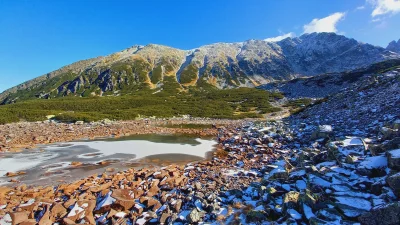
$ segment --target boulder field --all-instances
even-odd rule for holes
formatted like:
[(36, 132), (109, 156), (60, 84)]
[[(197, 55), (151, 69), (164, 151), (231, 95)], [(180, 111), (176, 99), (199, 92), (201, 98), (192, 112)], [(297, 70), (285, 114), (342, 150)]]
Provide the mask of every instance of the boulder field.
[(286, 121), (273, 122), (247, 122), (235, 127), (219, 128), (217, 138), (219, 143), (212, 159), (184, 165), (170, 165), (165, 167), (97, 174), (72, 183), (43, 187), (28, 187), (24, 184), (13, 187), (0, 187), (0, 224), (124, 224), (361, 224), (400, 224), (400, 164), (399, 135), (397, 121), (384, 127), (394, 131), (389, 135), (381, 131), (372, 137), (336, 136), (335, 128), (328, 125), (308, 127), (304, 124), (296, 125)]

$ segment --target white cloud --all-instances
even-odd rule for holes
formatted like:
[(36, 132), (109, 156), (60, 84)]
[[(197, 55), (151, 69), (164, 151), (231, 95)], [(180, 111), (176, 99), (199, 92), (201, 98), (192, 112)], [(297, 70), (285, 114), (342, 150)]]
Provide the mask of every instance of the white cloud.
[(365, 8), (364, 4), (363, 6), (360, 6), (355, 9), (355, 11), (362, 10), (366, 9)]
[(395, 14), (400, 12), (400, 0), (367, 0), (368, 4), (369, 2), (373, 7), (374, 8), (372, 13), (371, 16), (374, 17), (389, 14)]
[(293, 32), (289, 32), (291, 33), (288, 33), (275, 37), (264, 39), (265, 41), (270, 42), (277, 42), (289, 37), (291, 38), (296, 36), (295, 35)]
[(337, 32), (337, 28), (336, 27), (337, 23), (343, 19), (345, 15), (346, 14), (342, 12), (339, 12), (332, 14), (327, 17), (319, 19), (313, 19), (310, 23), (303, 26), (304, 31), (303, 33), (323, 32)]
[(388, 25), (386, 21), (385, 20), (381, 22), (376, 25), (375, 24), (375, 28), (383, 29), (387, 28)]
[(382, 18), (376, 18), (372, 19), (372, 22), (378, 22), (382, 21)]

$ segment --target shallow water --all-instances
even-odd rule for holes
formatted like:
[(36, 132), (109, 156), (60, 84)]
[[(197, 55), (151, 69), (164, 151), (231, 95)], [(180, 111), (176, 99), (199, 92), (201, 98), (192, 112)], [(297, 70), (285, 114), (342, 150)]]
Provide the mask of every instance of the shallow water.
[[(0, 185), (5, 185), (10, 178), (3, 176), (8, 172), (26, 171), (26, 175), (15, 177), (23, 183), (32, 184), (45, 185), (65, 181), (76, 180), (97, 173), (102, 173), (108, 168), (113, 168), (116, 170), (121, 170), (133, 167), (137, 168), (171, 164), (172, 163), (186, 163), (201, 160), (207, 157), (208, 153), (212, 151), (216, 142), (211, 139), (202, 139), (191, 136), (177, 135), (161, 135), (151, 134), (149, 135), (140, 135), (118, 138), (109, 138), (86, 141), (67, 142), (41, 146), (34, 150), (29, 150), (19, 153), (0, 153)], [(71, 162), (80, 162), (84, 164), (77, 167), (71, 166)], [(108, 162), (100, 165), (99, 162)]]

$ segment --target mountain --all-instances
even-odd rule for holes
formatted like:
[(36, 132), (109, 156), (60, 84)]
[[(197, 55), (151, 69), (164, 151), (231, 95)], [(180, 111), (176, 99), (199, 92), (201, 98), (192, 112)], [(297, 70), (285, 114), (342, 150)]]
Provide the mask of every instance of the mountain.
[(237, 43), (218, 43), (204, 46), (190, 50), (182, 50), (160, 45), (151, 44), (144, 46), (135, 46), (107, 56), (80, 61), (21, 84), (0, 94), (0, 103), (5, 104), (28, 99), (39, 98), (52, 98), (66, 96), (94, 96), (132, 94), (143, 89), (153, 89), (158, 92), (168, 88), (183, 90), (191, 86), (202, 88), (216, 87), (220, 89), (239, 87), (254, 87), (278, 80), (289, 80), (297, 77), (312, 76), (323, 73), (339, 72), (351, 70), (389, 59), (400, 58), (400, 55), (380, 47), (367, 44), (333, 33), (312, 33), (293, 38), (287, 38), (278, 42), (269, 42), (261, 40), (253, 40)]
[(400, 38), (397, 42), (393, 40), (394, 41), (390, 42), (386, 49), (390, 51), (395, 52), (400, 54)]

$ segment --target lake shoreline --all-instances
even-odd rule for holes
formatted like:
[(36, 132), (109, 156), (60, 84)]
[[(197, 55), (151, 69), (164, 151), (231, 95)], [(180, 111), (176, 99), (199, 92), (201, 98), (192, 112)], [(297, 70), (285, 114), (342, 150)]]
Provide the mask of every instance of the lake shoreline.
[[(194, 135), (198, 137), (215, 136), (218, 134), (218, 127), (231, 126), (237, 126), (246, 120), (205, 119), (153, 119), (151, 120), (119, 121), (98, 122), (94, 123), (75, 124), (57, 123), (48, 121), (40, 122), (25, 122), (0, 125), (0, 152), (19, 152), (24, 149), (33, 149), (38, 147), (39, 145), (73, 141), (87, 139), (91, 140), (96, 139), (100, 139), (110, 137), (118, 138), (128, 136), (142, 134), (177, 134)], [(167, 125), (177, 126), (183, 124), (216, 125), (210, 128), (195, 129), (191, 128), (165, 127)]]

